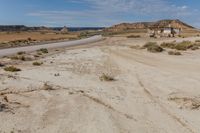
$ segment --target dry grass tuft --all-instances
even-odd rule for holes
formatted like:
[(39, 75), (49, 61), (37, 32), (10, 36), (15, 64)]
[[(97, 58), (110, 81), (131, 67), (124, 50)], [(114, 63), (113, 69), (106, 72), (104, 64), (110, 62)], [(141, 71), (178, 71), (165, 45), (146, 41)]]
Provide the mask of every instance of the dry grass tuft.
[(44, 83), (43, 88), (42, 86), (41, 90), (56, 90), (52, 87), (54, 86), (49, 85), (48, 83)]
[(199, 49), (200, 45), (200, 44), (196, 42), (197, 43), (195, 43), (188, 41), (184, 41), (179, 43), (174, 42), (168, 43), (163, 43), (162, 42), (161, 47), (173, 49), (185, 51), (189, 49), (194, 50), (195, 50)]
[(49, 53), (48, 50), (49, 49), (43, 48), (40, 49), (36, 51), (39, 52), (40, 52), (44, 54)]
[(10, 67), (5, 67), (4, 70), (6, 71), (13, 72), (17, 72), (22, 70), (13, 66), (8, 66)]
[(143, 47), (143, 48), (147, 48), (148, 51), (154, 53), (156, 53), (164, 51), (165, 50), (161, 47), (155, 42), (150, 42), (146, 43)]
[(5, 65), (2, 63), (0, 63), (0, 67), (4, 67)]
[(171, 55), (182, 55), (181, 52), (177, 51), (169, 51), (168, 54)]
[(142, 36), (138, 35), (131, 35), (127, 36), (127, 38), (140, 38)]
[(44, 63), (42, 62), (33, 62), (32, 64), (35, 66), (40, 66)]
[(178, 50), (183, 50), (184, 51), (191, 48), (193, 46), (192, 42), (188, 41), (183, 41), (183, 42), (176, 44), (174, 48)]
[(114, 77), (111, 76), (107, 74), (104, 73), (98, 78), (102, 81), (115, 81)]
[(25, 51), (21, 51), (16, 54), (18, 55), (22, 55), (27, 53)]
[(134, 45), (132, 46), (128, 46), (132, 49), (140, 49), (142, 48), (138, 45)]

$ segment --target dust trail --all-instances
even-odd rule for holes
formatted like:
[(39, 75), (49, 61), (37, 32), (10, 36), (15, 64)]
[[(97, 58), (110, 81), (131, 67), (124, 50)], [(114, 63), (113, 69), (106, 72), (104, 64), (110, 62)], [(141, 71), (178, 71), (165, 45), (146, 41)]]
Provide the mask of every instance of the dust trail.
[(192, 133), (196, 133), (187, 123), (187, 122), (183, 120), (174, 114), (173, 114), (158, 101), (160, 100), (157, 100), (145, 86), (141, 79), (140, 78), (137, 72), (136, 73), (136, 77), (140, 86), (144, 89), (145, 94), (153, 101), (159, 105), (159, 106), (163, 111), (165, 113), (169, 116), (174, 120), (180, 124), (182, 126)]

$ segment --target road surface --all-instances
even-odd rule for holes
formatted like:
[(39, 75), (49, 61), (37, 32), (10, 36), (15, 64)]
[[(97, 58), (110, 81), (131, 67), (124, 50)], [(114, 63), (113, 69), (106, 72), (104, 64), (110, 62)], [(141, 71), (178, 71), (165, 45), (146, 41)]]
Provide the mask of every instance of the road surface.
[(64, 42), (53, 43), (49, 44), (39, 45), (30, 46), (20, 47), (15, 48), (1, 49), (0, 52), (0, 57), (16, 54), (18, 52), (23, 51), (28, 52), (32, 52), (42, 48), (59, 48), (69, 46), (81, 45), (95, 42), (102, 40), (104, 38), (100, 35), (98, 35), (88, 38), (79, 40)]

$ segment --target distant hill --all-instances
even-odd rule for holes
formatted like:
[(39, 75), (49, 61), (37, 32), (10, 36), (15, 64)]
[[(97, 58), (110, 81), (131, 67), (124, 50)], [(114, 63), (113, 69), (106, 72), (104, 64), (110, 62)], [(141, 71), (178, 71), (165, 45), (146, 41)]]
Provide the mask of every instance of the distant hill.
[(0, 25), (0, 31), (12, 32), (13, 31), (47, 31), (52, 30), (50, 28), (42, 26), (40, 27), (29, 27), (22, 25)]
[[(16, 31), (16, 32), (23, 31), (59, 31), (63, 30), (63, 27), (46, 27), (42, 26), (38, 27), (30, 27), (22, 25), (0, 25), (0, 32), (5, 31), (5, 32), (9, 32)], [(80, 31), (95, 30), (102, 30), (105, 28), (103, 27), (66, 27), (65, 29), (69, 31)]]
[(178, 20), (162, 20), (155, 22), (145, 22), (129, 23), (123, 23), (116, 25), (113, 26), (105, 29), (105, 31), (115, 32), (119, 32), (127, 30), (142, 29), (146, 29), (163, 28), (168, 27), (179, 28), (184, 30), (185, 29), (189, 30), (191, 29), (195, 29), (195, 28), (177, 19)]

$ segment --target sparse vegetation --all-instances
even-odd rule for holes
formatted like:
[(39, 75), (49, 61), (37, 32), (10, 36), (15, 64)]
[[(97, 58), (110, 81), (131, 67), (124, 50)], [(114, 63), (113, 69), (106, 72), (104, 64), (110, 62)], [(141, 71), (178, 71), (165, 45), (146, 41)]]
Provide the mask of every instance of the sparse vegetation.
[(14, 55), (16, 56), (11, 56), (10, 59), (15, 60), (27, 61), (31, 61), (33, 59), (29, 57), (25, 57), (24, 55)]
[(140, 49), (142, 48), (138, 45), (134, 45), (129, 47), (132, 49)]
[(148, 51), (154, 53), (156, 53), (164, 51), (165, 50), (161, 47), (155, 42), (150, 42), (146, 43), (143, 47), (143, 48), (147, 48)]
[(42, 62), (33, 62), (33, 65), (36, 66), (40, 66), (44, 63)]
[(163, 43), (162, 42), (161, 47), (173, 49), (185, 51), (189, 49), (194, 50), (199, 49), (199, 45), (200, 47), (199, 43), (193, 43), (189, 41), (182, 41), (184, 42), (177, 43), (173, 42), (169, 43)]
[(174, 48), (178, 50), (183, 50), (184, 51), (192, 47), (193, 46), (192, 42), (188, 41), (184, 41), (180, 43), (177, 43)]
[(41, 90), (54, 90), (54, 88), (50, 85), (48, 83), (44, 83), (43, 88), (42, 86)]
[(196, 40), (195, 42), (200, 43), (200, 40)]
[(16, 54), (21, 55), (26, 54), (26, 52), (25, 51), (21, 51)]
[(169, 51), (168, 54), (171, 55), (182, 55), (181, 52), (177, 51)]
[(8, 109), (8, 106), (7, 105), (0, 102), (0, 112), (4, 111), (4, 110)]
[(111, 76), (107, 74), (104, 73), (98, 78), (102, 81), (114, 81), (115, 80), (114, 77)]
[(44, 54), (48, 53), (48, 49), (44, 48), (42, 48), (36, 51), (39, 53), (40, 52)]
[(160, 45), (160, 46), (164, 48), (167, 48), (174, 49), (175, 45), (176, 45), (175, 42), (171, 42), (167, 43), (165, 42)]
[(140, 38), (142, 36), (138, 35), (131, 35), (127, 36), (127, 38)]
[(13, 72), (17, 72), (22, 70), (18, 68), (13, 66), (8, 66), (10, 67), (5, 67), (4, 70), (6, 71)]
[(194, 45), (194, 46), (191, 47), (191, 50), (198, 50), (199, 48), (199, 47)]
[(4, 67), (5, 65), (2, 63), (0, 63), (0, 67)]

